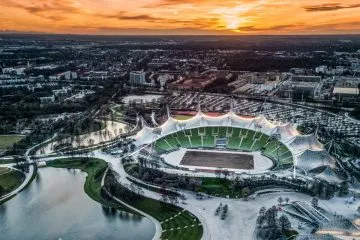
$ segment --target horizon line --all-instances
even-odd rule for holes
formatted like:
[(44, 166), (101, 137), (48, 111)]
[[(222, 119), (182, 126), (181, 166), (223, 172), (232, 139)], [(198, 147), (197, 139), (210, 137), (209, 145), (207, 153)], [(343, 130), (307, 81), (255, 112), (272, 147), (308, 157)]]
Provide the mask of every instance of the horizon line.
[(0, 35), (43, 35), (74, 36), (102, 36), (125, 37), (134, 36), (138, 37), (161, 36), (168, 36), (197, 37), (195, 36), (202, 37), (210, 36), (213, 37), (238, 37), (245, 36), (243, 37), (250, 36), (360, 36), (360, 33), (318, 33), (314, 34), (306, 33), (279, 34), (249, 34), (245, 33), (239, 34), (103, 34), (105, 33), (98, 34), (76, 33), (60, 33), (38, 32), (29, 32), (13, 31), (15, 32), (5, 30), (5, 31), (0, 30)]

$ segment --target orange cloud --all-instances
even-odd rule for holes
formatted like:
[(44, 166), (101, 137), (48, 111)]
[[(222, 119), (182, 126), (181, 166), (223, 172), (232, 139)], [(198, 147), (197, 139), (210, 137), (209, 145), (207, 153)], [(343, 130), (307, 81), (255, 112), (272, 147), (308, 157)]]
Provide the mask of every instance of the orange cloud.
[(303, 7), (308, 11), (310, 12), (325, 11), (334, 11), (344, 9), (359, 8), (360, 6), (360, 4), (355, 4), (345, 5), (337, 3), (332, 3), (328, 4), (325, 4), (308, 6)]
[(179, 34), (308, 34), (360, 33), (358, 25), (360, 18), (359, 10), (360, 4), (353, 0), (344, 0), (339, 3), (335, 3), (330, 0), (318, 0), (315, 5), (313, 0), (303, 0), (299, 1), (287, 0), (155, 0), (138, 0), (134, 1), (122, 0), (105, 0), (101, 1), (85, 0), (0, 0), (0, 9), (2, 13), (0, 19), (0, 30), (7, 31), (33, 31), (57, 33), (102, 34), (138, 34), (162, 34), (172, 33)]

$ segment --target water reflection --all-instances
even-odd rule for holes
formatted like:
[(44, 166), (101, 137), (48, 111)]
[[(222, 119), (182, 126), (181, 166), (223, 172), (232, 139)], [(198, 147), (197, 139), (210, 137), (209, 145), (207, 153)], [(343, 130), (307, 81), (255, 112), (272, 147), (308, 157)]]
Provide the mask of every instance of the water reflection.
[(19, 239), (35, 239), (39, 240), (58, 239), (134, 239), (140, 240), (151, 239), (155, 232), (155, 227), (148, 219), (111, 208), (103, 206), (89, 198), (85, 193), (83, 189), (86, 174), (79, 171), (51, 168), (39, 169), (39, 175), (31, 185), (15, 197), (6, 203), (0, 206), (0, 239), (18, 240)]

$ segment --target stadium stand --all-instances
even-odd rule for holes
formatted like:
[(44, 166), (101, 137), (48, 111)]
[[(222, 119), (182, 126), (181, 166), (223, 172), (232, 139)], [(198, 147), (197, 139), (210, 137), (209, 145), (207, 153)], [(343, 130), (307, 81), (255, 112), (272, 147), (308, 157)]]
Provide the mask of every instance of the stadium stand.
[(216, 147), (216, 139), (227, 139), (226, 144), (226, 148), (234, 150), (245, 151), (261, 151), (266, 156), (279, 162), (280, 165), (288, 166), (293, 164), (293, 155), (286, 146), (277, 140), (273, 140), (267, 135), (253, 130), (229, 127), (202, 127), (200, 128), (181, 130), (159, 139), (155, 143), (155, 150), (160, 153), (168, 152), (176, 150), (180, 147), (187, 148), (212, 148)]

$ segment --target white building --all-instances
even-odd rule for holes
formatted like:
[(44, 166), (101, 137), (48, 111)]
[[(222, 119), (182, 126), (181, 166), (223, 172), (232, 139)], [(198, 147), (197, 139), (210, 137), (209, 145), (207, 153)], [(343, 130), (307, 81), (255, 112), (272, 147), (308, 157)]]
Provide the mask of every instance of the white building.
[(11, 67), (9, 68), (3, 68), (2, 70), (4, 75), (5, 74), (12, 74), (21, 75), (25, 73), (23, 72), (27, 69), (24, 67)]
[(158, 80), (161, 87), (160, 90), (164, 90), (165, 85), (167, 81), (175, 79), (174, 78), (174, 76), (169, 74), (161, 74), (163, 75), (159, 75), (157, 79)]
[(70, 80), (71, 78), (71, 71), (67, 71), (63, 73), (65, 80)]
[(70, 89), (68, 88), (62, 87), (64, 88), (60, 89), (52, 90), (53, 94), (56, 96), (62, 95), (66, 95)]
[(324, 73), (324, 74), (328, 72), (328, 67), (325, 65), (321, 65), (323, 66), (316, 67), (315, 70), (316, 73)]
[(343, 74), (345, 70), (344, 66), (336, 66), (335, 73), (338, 74)]
[(334, 87), (333, 92), (334, 99), (348, 101), (354, 100), (359, 98), (360, 94), (360, 90), (359, 88), (360, 82), (360, 78), (348, 77), (339, 77)]
[(77, 72), (71, 72), (71, 78), (73, 79), (77, 79), (78, 77), (77, 76)]
[(145, 72), (141, 71), (134, 71), (130, 72), (130, 84), (142, 84), (146, 83), (145, 80)]
[(49, 75), (49, 79), (55, 81), (63, 79), (67, 80), (76, 79), (77, 77), (77, 73), (75, 72), (68, 71), (61, 73), (50, 76)]
[(43, 103), (51, 103), (55, 102), (55, 97), (53, 94), (52, 96), (46, 97), (40, 97), (40, 102)]
[(57, 74), (58, 75), (53, 75), (49, 76), (49, 79), (53, 81), (56, 81), (61, 79), (61, 75)]

